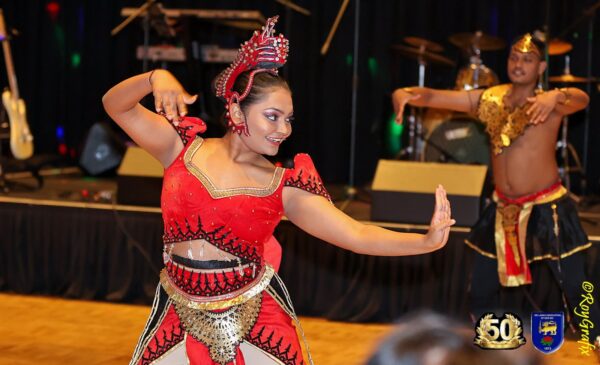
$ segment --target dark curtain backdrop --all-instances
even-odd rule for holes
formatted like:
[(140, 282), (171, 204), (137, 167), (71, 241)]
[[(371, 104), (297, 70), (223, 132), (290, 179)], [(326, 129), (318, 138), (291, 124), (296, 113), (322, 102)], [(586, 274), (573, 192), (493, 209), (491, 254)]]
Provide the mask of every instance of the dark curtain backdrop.
[[(109, 30), (123, 20), (118, 13), (123, 6), (139, 6), (143, 1), (71, 1), (14, 0), (1, 2), (9, 26), (18, 29), (20, 35), (14, 38), (12, 45), (22, 95), (27, 102), (29, 122), (36, 137), (36, 151), (51, 152), (57, 149), (56, 127), (65, 126), (67, 146), (79, 151), (84, 135), (94, 122), (107, 119), (100, 102), (102, 95), (110, 86), (127, 77), (141, 72), (141, 62), (135, 59), (135, 46), (142, 44), (142, 30), (138, 23), (132, 24), (116, 37), (110, 37)], [(549, 23), (551, 33), (556, 34), (596, 1), (592, 0), (551, 0), (545, 1), (499, 0), (436, 0), (404, 1), (375, 0), (360, 2), (360, 38), (356, 174), (357, 184), (366, 183), (372, 178), (376, 162), (384, 153), (383, 143), (386, 122), (391, 112), (389, 96), (393, 88), (417, 83), (417, 63), (391, 52), (390, 45), (402, 42), (404, 36), (420, 36), (442, 43), (448, 56), (463, 63), (456, 48), (446, 40), (450, 34), (479, 29), (510, 41), (520, 34), (544, 25), (546, 4), (550, 4)], [(281, 14), (279, 30), (284, 31), (291, 41), (291, 56), (285, 72), (293, 89), (297, 119), (294, 136), (280, 152), (284, 159), (301, 150), (312, 154), (324, 179), (330, 182), (346, 182), (348, 178), (349, 155), (354, 1), (349, 6), (327, 55), (320, 57), (319, 50), (336, 15), (341, 0), (299, 0), (295, 2), (313, 11), (310, 17), (286, 10), (282, 5), (270, 0), (218, 1), (166, 0), (162, 3), (169, 8), (202, 8), (257, 9), (267, 16)], [(221, 66), (169, 65), (190, 92), (204, 92), (205, 108), (193, 110), (215, 119), (221, 110), (208, 94), (208, 82)], [(584, 75), (586, 70), (587, 38), (594, 35), (593, 73), (600, 76), (600, 23), (591, 34), (585, 21), (566, 37), (573, 43), (572, 68), (573, 74)], [(595, 85), (592, 94), (588, 170), (593, 188), (598, 190), (600, 144), (594, 142), (600, 132), (600, 97)], [(190, 21), (190, 38), (208, 42), (219, 41), (235, 48), (247, 35), (220, 27)], [(451, 88), (458, 69), (433, 67), (428, 70), (426, 85), (434, 87)], [(506, 50), (483, 53), (483, 60), (505, 81)], [(584, 150), (584, 132), (583, 113), (574, 116), (569, 138), (581, 155)], [(562, 73), (563, 57), (552, 57), (551, 74)], [(58, 4), (58, 11), (53, 15), (48, 10), (48, 3)], [(5, 72), (0, 72), (0, 83), (5, 84)]]
[[(3, 203), (0, 207), (0, 291), (27, 294), (50, 295), (92, 300), (151, 304), (158, 280), (158, 271), (162, 266), (161, 218), (159, 214), (92, 209)], [(434, 310), (466, 320), (468, 316), (467, 295), (474, 252), (463, 243), (466, 233), (453, 232), (445, 248), (428, 255), (397, 257), (383, 257), (358, 255), (325, 243), (303, 232), (288, 221), (283, 221), (274, 232), (284, 250), (279, 273), (287, 286), (298, 314), (347, 321), (392, 321), (404, 313), (425, 308)], [(536, 302), (547, 311), (562, 311), (560, 291), (546, 264), (533, 264), (532, 271), (534, 285), (528, 289)], [(499, 299), (498, 307), (518, 311), (528, 317), (533, 308), (521, 288), (509, 288)], [(600, 285), (600, 245), (595, 245), (585, 253), (588, 277), (597, 289)]]

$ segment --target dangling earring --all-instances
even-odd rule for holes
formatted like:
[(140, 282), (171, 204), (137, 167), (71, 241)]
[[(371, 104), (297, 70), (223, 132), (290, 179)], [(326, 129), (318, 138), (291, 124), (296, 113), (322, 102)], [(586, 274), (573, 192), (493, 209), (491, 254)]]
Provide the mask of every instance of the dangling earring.
[(241, 124), (235, 124), (232, 118), (233, 108), (234, 103), (239, 106), (239, 96), (235, 91), (228, 102), (226, 106), (227, 112), (226, 111), (227, 125), (231, 131), (240, 135), (244, 132), (244, 135), (249, 136), (248, 127), (245, 118)]

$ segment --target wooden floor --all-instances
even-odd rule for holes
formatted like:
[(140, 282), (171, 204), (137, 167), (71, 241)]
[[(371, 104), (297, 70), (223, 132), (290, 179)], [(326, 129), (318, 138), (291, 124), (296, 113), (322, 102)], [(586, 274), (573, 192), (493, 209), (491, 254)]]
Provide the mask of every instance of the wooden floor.
[[(43, 297), (0, 294), (0, 365), (62, 364), (73, 365), (83, 364), (122, 365), (127, 363), (150, 310), (150, 307)], [(392, 325), (338, 323), (314, 318), (301, 318), (316, 365), (343, 365), (363, 364), (372, 350), (382, 338), (392, 330)], [(545, 357), (547, 364), (568, 365), (596, 363), (597, 359), (580, 355), (576, 343), (567, 341), (557, 353)]]

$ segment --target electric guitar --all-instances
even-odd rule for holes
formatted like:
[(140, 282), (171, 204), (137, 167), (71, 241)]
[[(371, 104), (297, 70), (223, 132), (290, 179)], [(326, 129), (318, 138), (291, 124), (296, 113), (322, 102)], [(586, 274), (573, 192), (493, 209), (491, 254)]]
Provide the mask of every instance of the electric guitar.
[(2, 41), (2, 45), (9, 83), (9, 87), (2, 94), (2, 101), (5, 109), (8, 115), (10, 127), (10, 145), (13, 156), (17, 159), (26, 159), (32, 156), (33, 152), (33, 138), (26, 120), (26, 108), (23, 99), (19, 98), (19, 93), (7, 34), (2, 9), (0, 9), (0, 41)]

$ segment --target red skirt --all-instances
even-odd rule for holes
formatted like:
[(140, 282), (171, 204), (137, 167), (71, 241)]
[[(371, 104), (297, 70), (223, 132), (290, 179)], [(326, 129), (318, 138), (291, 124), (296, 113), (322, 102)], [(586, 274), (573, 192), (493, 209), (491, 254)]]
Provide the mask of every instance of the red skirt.
[(297, 319), (283, 283), (275, 274), (268, 287), (259, 294), (240, 306), (216, 310), (196, 310), (182, 307), (165, 291), (164, 284), (159, 284), (150, 317), (140, 338), (130, 364), (170, 364), (213, 365), (274, 364), (297, 365), (305, 363), (294, 323)]

